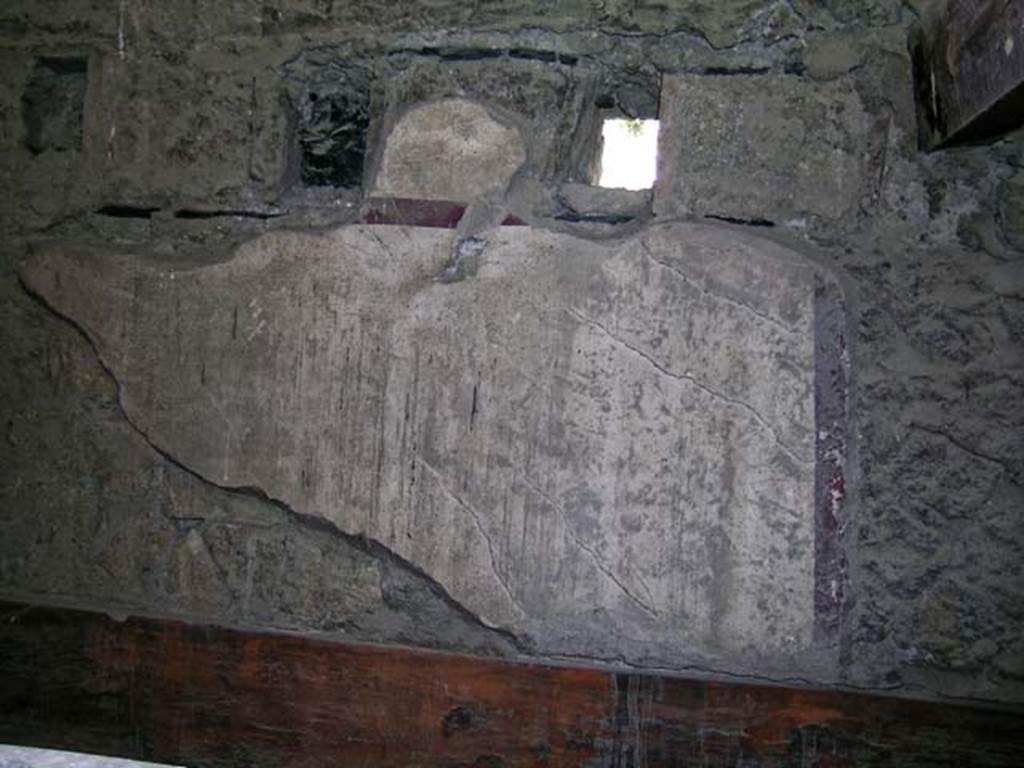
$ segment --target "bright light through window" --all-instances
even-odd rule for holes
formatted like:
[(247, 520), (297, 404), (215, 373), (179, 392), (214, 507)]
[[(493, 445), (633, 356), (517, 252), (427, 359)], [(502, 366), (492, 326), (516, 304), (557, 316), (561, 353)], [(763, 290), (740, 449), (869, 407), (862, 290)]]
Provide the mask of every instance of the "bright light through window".
[(604, 121), (602, 134), (604, 139), (599, 186), (635, 190), (652, 188), (656, 175), (657, 144), (659, 124), (658, 120), (622, 119), (609, 119)]

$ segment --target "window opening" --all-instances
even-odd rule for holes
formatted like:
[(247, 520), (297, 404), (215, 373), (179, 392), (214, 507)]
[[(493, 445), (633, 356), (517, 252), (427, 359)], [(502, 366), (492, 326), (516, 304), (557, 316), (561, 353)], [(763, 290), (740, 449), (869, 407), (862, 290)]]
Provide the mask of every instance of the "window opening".
[(635, 119), (615, 118), (604, 120), (602, 131), (603, 145), (599, 186), (609, 188), (622, 188), (632, 190), (648, 189), (652, 187), (656, 176), (659, 121), (655, 119)]

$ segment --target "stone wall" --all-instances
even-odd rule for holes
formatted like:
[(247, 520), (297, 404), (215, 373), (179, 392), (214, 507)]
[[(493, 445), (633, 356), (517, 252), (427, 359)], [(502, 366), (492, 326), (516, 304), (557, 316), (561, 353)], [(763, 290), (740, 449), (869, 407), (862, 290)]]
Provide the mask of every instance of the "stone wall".
[[(624, 661), (702, 673), (845, 685), (917, 695), (1024, 701), (1024, 491), (1024, 144), (1020, 138), (930, 154), (918, 152), (906, 38), (914, 11), (898, 2), (548, 3), (229, 3), (81, 2), (10, 2), (0, 10), (0, 166), (7, 192), (0, 201), (3, 241), (0, 388), (6, 406), (0, 448), (0, 592), (7, 597), (98, 606), (108, 609), (495, 654)], [(538, 629), (501, 612), (433, 561), (427, 549), (456, 537), (419, 534), (406, 546), (352, 519), (359, 494), (316, 501), (260, 453), (296, 427), (291, 411), (265, 427), (273, 433), (237, 455), (250, 474), (224, 474), (224, 429), (209, 412), (180, 412), (232, 357), (206, 337), (211, 312), (293, 280), (246, 276), (247, 253), (276, 241), (308, 281), (320, 245), (364, 222), (410, 220), (446, 218), (455, 231), (429, 230), (442, 244), (436, 256), (420, 251), (425, 286), (447, 268), (459, 291), (486, 281), (497, 264), (517, 265), (502, 293), (468, 302), (466, 312), (517, 306), (554, 300), (545, 290), (581, 282), (515, 260), (548, 247), (604, 264), (621, 279), (553, 297), (631, 344), (629, 371), (641, 354), (678, 377), (680, 357), (656, 350), (637, 330), (656, 323), (601, 306), (652, 280), (639, 271), (652, 233), (672, 232), (671, 242), (726, 241), (796, 261), (830, 291), (828, 331), (812, 353), (816, 463), (810, 524), (780, 535), (796, 551), (762, 554), (737, 546), (736, 528), (717, 538), (711, 521), (689, 523), (709, 567), (739, 553), (750, 590), (726, 594), (722, 610), (738, 610), (730, 598), (773, 586), (771, 562), (811, 575), (810, 615), (787, 610), (770, 588), (750, 613), (786, 618), (779, 631), (737, 622), (652, 653), (667, 624), (640, 611), (631, 637), (621, 635), (625, 620), (601, 615)], [(508, 152), (445, 178), (391, 171), (384, 143), (415, 119), (410, 158), (421, 152), (430, 109), (463, 102), (461, 131), (508, 142)], [(611, 192), (590, 187), (601, 117), (614, 113), (662, 119), (658, 179), (653, 194)], [(756, 306), (780, 283), (755, 270), (726, 297)], [(80, 272), (59, 290), (41, 278), (38, 265), (72, 257)], [(486, 504), (488, 494), (448, 485), (433, 446), (439, 497)], [(640, 592), (641, 573), (614, 572), (596, 593)], [(563, 325), (530, 308), (534, 337), (556, 342)], [(808, 635), (798, 654), (777, 651), (787, 621)], [(472, 243), (503, 238), (510, 261), (476, 254)], [(191, 290), (163, 288), (158, 275), (201, 276)], [(680, 257), (685, 276), (700, 280), (692, 244)], [(560, 504), (571, 488), (564, 479), (539, 489)], [(717, 606), (714, 592), (695, 591), (695, 615)], [(412, 212), (387, 196), (441, 199)], [(611, 358), (594, 369), (597, 381), (622, 379)], [(385, 319), (420, 334), (396, 303)], [(266, 369), (244, 357), (231, 380)], [(356, 390), (366, 402), (381, 396), (371, 377)], [(459, 340), (459, 355), (474, 355), (477, 342)], [(210, 367), (190, 369), (198, 345)], [(749, 466), (769, 457), (752, 444)], [(539, 360), (524, 348), (519, 363)]]

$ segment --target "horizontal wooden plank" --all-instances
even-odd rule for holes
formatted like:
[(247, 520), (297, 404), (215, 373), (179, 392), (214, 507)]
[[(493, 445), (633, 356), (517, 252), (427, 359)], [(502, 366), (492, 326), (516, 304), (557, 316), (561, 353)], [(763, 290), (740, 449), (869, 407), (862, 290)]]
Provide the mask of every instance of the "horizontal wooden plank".
[(253, 633), (136, 617), (120, 622), (99, 613), (0, 603), (0, 741), (200, 766), (434, 766), (491, 768), (521, 766), (837, 766), (852, 765), (1017, 766), (1024, 762), (1024, 713), (829, 691), (733, 684), (504, 661), (404, 649), (342, 644), (292, 635)]
[(909, 41), (913, 64), (921, 147), (928, 148), (986, 140), (1003, 134), (1024, 125), (1024, 3), (1019, 0), (950, 0), (939, 5), (940, 10), (913, 31)]

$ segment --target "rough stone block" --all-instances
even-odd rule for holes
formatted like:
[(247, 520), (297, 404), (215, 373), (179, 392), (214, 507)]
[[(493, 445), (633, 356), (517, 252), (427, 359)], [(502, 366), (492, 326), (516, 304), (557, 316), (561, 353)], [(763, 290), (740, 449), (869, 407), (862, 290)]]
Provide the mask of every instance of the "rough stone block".
[(398, 122), (387, 139), (376, 180), (375, 191), (377, 195), (436, 200), (471, 201), (487, 193), (505, 190), (514, 174), (527, 158), (522, 138), (518, 131), (497, 121), (481, 105), (465, 100), (450, 99), (414, 107)]
[(601, 127), (595, 120), (595, 95), (621, 100), (626, 108), (652, 105), (651, 114), (656, 114), (658, 86), (648, 78), (630, 77), (617, 68), (602, 73), (576, 55), (560, 55), (549, 41), (537, 40), (528, 47), (507, 47), (507, 37), (497, 44), (441, 47), (427, 46), (388, 59), (380, 75), (386, 104), (399, 109), (444, 98), (468, 100), (487, 105), (504, 121), (509, 117), (527, 140), (525, 148), (532, 176), (557, 182), (592, 180)]
[(572, 221), (602, 221), (610, 223), (620, 223), (634, 219), (649, 212), (651, 203), (651, 190), (632, 190), (605, 188), (572, 183), (561, 185), (555, 199), (560, 208), (556, 215), (560, 218)]
[(194, 471), (226, 487), (257, 487), (303, 514), (329, 519), (342, 530), (377, 540), (436, 580), (459, 602), (489, 623), (511, 629), (544, 653), (585, 654), (651, 664), (724, 663), (735, 669), (808, 669), (814, 626), (815, 521), (814, 292), (820, 274), (796, 254), (772, 243), (708, 226), (660, 225), (611, 245), (519, 227), (499, 228), (474, 243), (476, 268), (452, 283), (438, 278), (452, 270), (457, 236), (451, 230), (359, 225), (320, 236), (277, 232), (245, 245), (227, 262), (187, 268), (136, 256), (54, 250), (36, 255), (22, 274), (28, 286), (87, 332), (118, 381), (124, 412), (157, 446)]
[(713, 215), (739, 219), (765, 218), (779, 223), (812, 215), (834, 221), (855, 210), (867, 177), (864, 143), (869, 135), (869, 119), (854, 88), (843, 81), (820, 83), (792, 76), (677, 75), (663, 79), (658, 169), (654, 205), (656, 215)]
[(277, 190), (286, 172), (287, 121), (281, 98), (281, 84), (276, 73), (242, 68), (212, 68), (197, 61), (185, 66), (154, 62), (145, 67), (126, 67), (115, 57), (104, 57), (98, 67), (96, 101), (87, 130), (100, 157), (96, 172), (105, 186), (106, 202), (132, 202), (169, 198), (202, 200), (240, 207), (251, 204), (254, 190)]

